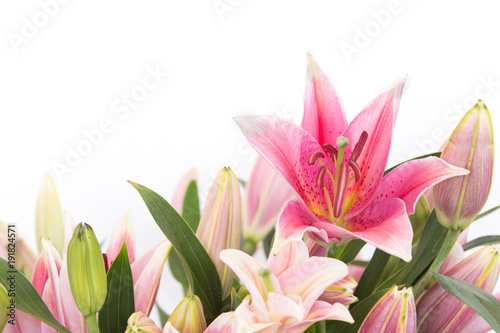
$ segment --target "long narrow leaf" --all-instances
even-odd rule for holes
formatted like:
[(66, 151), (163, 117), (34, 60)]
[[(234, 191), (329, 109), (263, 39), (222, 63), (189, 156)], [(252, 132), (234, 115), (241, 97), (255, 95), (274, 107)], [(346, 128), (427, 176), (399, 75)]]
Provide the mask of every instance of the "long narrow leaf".
[(14, 298), (16, 309), (25, 313), (39, 320), (60, 332), (67, 333), (72, 333), (59, 323), (54, 317), (46, 305), (33, 285), (28, 281), (24, 275), (2, 258), (0, 258), (0, 270), (3, 274), (0, 274), (0, 283), (5, 287), (7, 291), (12, 290), (16, 293)]
[(480, 237), (469, 242), (463, 245), (463, 250), (466, 251), (479, 246), (491, 244), (500, 244), (500, 235), (492, 235), (490, 236), (486, 236)]
[[(188, 186), (183, 203), (182, 216), (195, 233), (200, 220), (200, 211), (197, 185), (195, 181), (191, 181)], [(187, 276), (188, 272), (185, 272), (182, 262), (179, 257), (177, 251), (172, 251), (169, 256), (168, 259), (169, 266), (174, 277), (178, 281), (182, 284), (185, 295), (189, 287), (189, 280)]]
[(494, 212), (499, 209), (500, 209), (500, 206), (497, 206), (487, 211), (480, 214), (476, 217), (475, 221), (480, 219)]
[(214, 264), (188, 224), (175, 210), (166, 200), (153, 191), (137, 183), (130, 182), (139, 193), (143, 199), (150, 212), (158, 225), (182, 259), (184, 259), (190, 270), (194, 286), (194, 292), (201, 300), (203, 307), (207, 324), (211, 323), (219, 315), (222, 304), (222, 293), (220, 280)]
[[(377, 249), (371, 259), (367, 267), (364, 271), (358, 283), (358, 286), (356, 287), (354, 295), (361, 301), (368, 297), (375, 290), (387, 264), (390, 257), (390, 255), (382, 251)], [(355, 307), (362, 302), (352, 305)]]
[(435, 276), (438, 282), (446, 292), (463, 302), (483, 317), (495, 332), (500, 332), (500, 301), (496, 298), (479, 287), (453, 277), (442, 275), (435, 273)]
[(128, 318), (135, 312), (134, 293), (134, 283), (125, 240), (121, 249), (108, 271), (107, 278), (107, 288), (108, 288), (106, 300), (102, 308), (99, 313), (99, 328), (101, 332), (117, 333), (121, 333), (126, 330)]
[(361, 250), (366, 244), (367, 243), (363, 241), (358, 239), (359, 240), (353, 240), (346, 244), (340, 247), (337, 251), (335, 258), (344, 262), (344, 263), (348, 263), (352, 262)]

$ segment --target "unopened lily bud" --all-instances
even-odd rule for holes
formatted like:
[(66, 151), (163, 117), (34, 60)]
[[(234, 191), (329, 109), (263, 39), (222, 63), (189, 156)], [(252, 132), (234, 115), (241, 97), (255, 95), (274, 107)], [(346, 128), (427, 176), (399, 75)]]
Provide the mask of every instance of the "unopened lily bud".
[(468, 175), (452, 178), (444, 181), (435, 186), (433, 192), (434, 205), (439, 222), (447, 228), (464, 230), (473, 222), (484, 206), (490, 191), (492, 180), (494, 157), (493, 130), (490, 115), (484, 103), (480, 100), (462, 119), (443, 148), (441, 158), (453, 165), (464, 168), (470, 171)]
[(207, 328), (202, 305), (200, 299), (196, 295), (192, 295), (187, 297), (179, 303), (177, 307), (176, 307), (168, 320), (171, 325), (181, 333), (193, 333), (202, 332)]
[(418, 201), (416, 205), (414, 214), (408, 216), (412, 224), (413, 234), (413, 245), (417, 244), (421, 236), (428, 219), (431, 213), (430, 207), (425, 195), (423, 195)]
[(53, 245), (61, 255), (63, 250), (64, 240), (64, 236), (62, 214), (55, 186), (50, 176), (46, 173), (39, 191), (36, 214), (36, 227), (37, 245), (40, 252), (42, 249), (41, 238), (50, 239)]
[(371, 310), (363, 322), (358, 332), (361, 333), (374, 332), (383, 332), (412, 333), (416, 332), (416, 318), (415, 301), (411, 287), (398, 290), (398, 286), (393, 286), (385, 295), (384, 294)]
[(153, 320), (148, 317), (143, 313), (139, 311), (132, 314), (129, 318), (127, 322), (127, 328), (125, 333), (162, 333), (162, 329), (156, 326)]
[[(475, 311), (456, 298), (450, 295), (440, 286), (436, 281), (418, 300), (417, 304), (418, 326), (419, 332), (465, 332), (464, 328), (479, 316)], [(447, 271), (444, 275), (454, 277), (477, 286), (491, 294), (498, 280), (500, 269), (500, 258), (498, 249), (494, 246), (487, 246), (464, 259)]]
[(219, 253), (225, 249), (239, 249), (241, 233), (241, 197), (239, 184), (236, 177), (229, 167), (225, 167), (219, 172), (210, 189), (196, 234), (201, 243), (204, 247), (213, 261), (221, 280), (223, 297), (228, 294), (235, 274), (219, 259)]
[(245, 203), (244, 207), (243, 238), (247, 241), (255, 244), (265, 238), (274, 227), (285, 202), (293, 198), (294, 194), (293, 189), (273, 167), (263, 158), (259, 156), (253, 169), (250, 177), (246, 185)]
[(357, 286), (358, 282), (350, 275), (346, 275), (342, 280), (338, 281), (327, 288), (319, 298), (319, 300), (327, 302), (331, 304), (336, 303), (340, 303), (344, 305), (349, 305), (358, 301), (358, 298), (353, 295), (354, 290)]
[(67, 255), (68, 273), (71, 290), (76, 304), (82, 315), (86, 317), (97, 313), (102, 307), (105, 301), (107, 292), (107, 283), (104, 259), (97, 239), (91, 227), (86, 224), (80, 223), (75, 229), (73, 236), (68, 246)]

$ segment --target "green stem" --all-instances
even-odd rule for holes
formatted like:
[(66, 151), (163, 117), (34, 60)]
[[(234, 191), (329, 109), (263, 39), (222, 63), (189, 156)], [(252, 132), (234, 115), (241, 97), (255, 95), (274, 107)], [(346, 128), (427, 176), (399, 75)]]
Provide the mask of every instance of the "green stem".
[(89, 333), (100, 333), (100, 331), (97, 323), (96, 314), (91, 314), (87, 316), (86, 315), (85, 320), (87, 331)]
[(321, 321), (320, 323), (319, 321), (318, 329), (319, 333), (326, 333), (326, 321)]
[(425, 274), (416, 285), (414, 293), (415, 299), (416, 299), (425, 291), (428, 286), (433, 280), (433, 274), (437, 272), (448, 255), (456, 242), (460, 234), (461, 230), (455, 230), (449, 229), (445, 239), (442, 246), (432, 264), (428, 271)]

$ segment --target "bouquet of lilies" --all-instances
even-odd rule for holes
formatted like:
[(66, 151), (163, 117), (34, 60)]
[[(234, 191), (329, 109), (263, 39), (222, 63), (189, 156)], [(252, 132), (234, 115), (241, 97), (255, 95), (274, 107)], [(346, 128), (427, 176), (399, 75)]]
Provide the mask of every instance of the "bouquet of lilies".
[[(491, 188), (494, 156), (492, 121), (485, 105), (481, 100), (464, 116), (440, 151), (410, 160), (391, 168), (387, 167), (391, 140), (406, 77), (399, 79), (367, 105), (349, 124), (336, 90), (309, 54), (301, 126), (275, 116), (250, 116), (234, 118), (243, 134), (260, 155), (248, 180), (240, 181), (229, 167), (223, 168), (215, 178), (204, 206), (200, 208), (195, 169), (185, 173), (169, 202), (144, 185), (131, 182), (166, 238), (141, 256), (136, 256), (134, 234), (128, 213), (117, 223), (106, 247), (102, 247), (89, 224), (76, 224), (67, 213), (62, 214), (55, 187), (49, 175), (43, 180), (37, 208), (38, 256), (20, 239), (11, 240), (9, 225), (2, 224), (0, 244), (0, 306), (0, 327), (5, 332), (111, 332), (472, 332), (500, 331), (500, 302), (493, 292), (500, 274), (499, 236), (489, 236), (467, 241), (467, 227), (494, 210), (481, 213)], [(160, 321), (149, 318), (157, 297), (170, 297), (157, 293), (164, 266), (168, 266), (183, 288), (185, 297), (169, 315), (159, 309)], [(375, 248), (375, 252), (360, 251), (368, 244)], [(257, 259), (256, 253), (265, 253), (267, 261)]]

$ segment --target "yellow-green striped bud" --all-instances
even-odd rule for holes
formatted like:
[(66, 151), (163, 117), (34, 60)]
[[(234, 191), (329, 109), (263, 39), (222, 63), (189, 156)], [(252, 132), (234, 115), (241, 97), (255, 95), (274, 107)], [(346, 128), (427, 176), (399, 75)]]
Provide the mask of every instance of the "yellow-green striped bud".
[(152, 320), (143, 313), (139, 311), (132, 314), (129, 318), (127, 322), (127, 328), (125, 333), (162, 333), (162, 330), (158, 327), (156, 325), (153, 320)]
[(179, 303), (177, 307), (175, 308), (168, 321), (176, 329), (181, 333), (193, 333), (202, 332), (207, 328), (202, 305), (200, 299), (196, 295), (192, 295), (187, 297)]
[(107, 292), (107, 283), (106, 274), (103, 256), (97, 239), (91, 227), (86, 224), (80, 223), (75, 229), (71, 240), (68, 245), (67, 256), (68, 273), (71, 290), (76, 304), (82, 315), (86, 317), (97, 313), (102, 307), (105, 301)]

